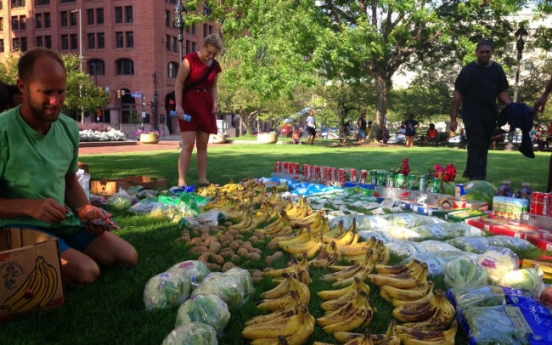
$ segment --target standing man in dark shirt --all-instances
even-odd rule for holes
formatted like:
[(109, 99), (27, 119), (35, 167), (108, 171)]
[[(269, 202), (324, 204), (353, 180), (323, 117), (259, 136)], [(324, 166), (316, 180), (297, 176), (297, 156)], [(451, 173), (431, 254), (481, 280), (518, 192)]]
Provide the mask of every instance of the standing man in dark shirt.
[(414, 138), (416, 135), (416, 129), (419, 125), (418, 121), (414, 120), (414, 115), (410, 114), (408, 119), (404, 122), (405, 126), (406, 147), (413, 147)]
[(359, 129), (358, 132), (358, 142), (365, 142), (367, 135), (367, 133), (366, 128), (367, 130), (366, 114), (363, 112), (357, 122), (357, 125)]
[(486, 176), (487, 155), (491, 140), (492, 133), (495, 127), (498, 114), (496, 98), (506, 105), (512, 102), (507, 92), (508, 84), (504, 71), (498, 63), (491, 61), (492, 45), (489, 40), (483, 40), (478, 43), (476, 50), (476, 60), (463, 67), (455, 82), (455, 88), (450, 118), (451, 118), (450, 127), (451, 131), (455, 131), (457, 127), (456, 117), (461, 102), (462, 104), (462, 118), (466, 129), (468, 144), (468, 155), (466, 169), (463, 175), (471, 180), (485, 180)]

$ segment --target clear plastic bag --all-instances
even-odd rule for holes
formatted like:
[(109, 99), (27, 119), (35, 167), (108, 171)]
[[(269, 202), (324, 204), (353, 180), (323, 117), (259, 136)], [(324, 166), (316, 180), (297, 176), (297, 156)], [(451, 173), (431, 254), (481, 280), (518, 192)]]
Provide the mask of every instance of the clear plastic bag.
[(127, 212), (135, 214), (148, 214), (156, 207), (161, 207), (162, 205), (163, 204), (157, 202), (156, 199), (151, 199), (147, 198), (140, 201), (131, 206), (127, 211)]
[(464, 252), (454, 251), (442, 251), (444, 252), (426, 253), (424, 252), (416, 254), (402, 262), (403, 264), (408, 262), (412, 260), (417, 260), (421, 262), (425, 262), (428, 266), (428, 275), (434, 277), (443, 275), (445, 265), (449, 262), (461, 257), (466, 256), (475, 259), (477, 256), (473, 254)]
[(192, 285), (193, 290), (197, 285), (203, 281), (205, 277), (211, 273), (208, 267), (202, 261), (196, 260), (188, 260), (176, 264), (169, 268), (166, 272), (178, 276), (182, 276), (189, 279)]
[(119, 192), (114, 194), (109, 197), (107, 201), (106, 206), (108, 210), (115, 210), (124, 211), (128, 209), (132, 206), (132, 201), (131, 197), (125, 190), (121, 189), (120, 188)]
[(160, 274), (156, 275), (149, 279), (145, 286), (143, 297), (144, 303), (147, 310), (163, 309), (178, 306), (184, 302), (190, 297), (191, 285), (190, 279), (183, 276), (178, 276), (165, 272)]
[(235, 310), (245, 302), (245, 290), (240, 278), (234, 275), (227, 275), (224, 273), (216, 272), (212, 272), (204, 279), (202, 283), (197, 286), (192, 293), (192, 296), (203, 294), (214, 294), (221, 298), (228, 306), (230, 310)]
[(161, 345), (199, 345), (197, 344), (206, 345), (218, 345), (218, 341), (215, 329), (211, 326), (207, 324), (198, 322), (191, 322), (176, 328), (167, 335)]
[(224, 329), (227, 325), (231, 316), (226, 303), (219, 297), (213, 294), (202, 294), (193, 296), (182, 304), (178, 309), (175, 327), (177, 327), (192, 322), (200, 322), (212, 326), (220, 337), (222, 334)]
[(478, 257), (476, 261), (479, 265), (483, 266), (489, 277), (489, 282), (496, 285), (504, 274), (508, 272), (519, 268), (519, 258), (516, 253), (511, 250), (512, 249), (491, 246), (490, 248)]
[(520, 269), (507, 272), (502, 276), (498, 282), (499, 286), (506, 286), (530, 292), (535, 296), (539, 296), (545, 286), (542, 280), (542, 276), (543, 272), (540, 268), (522, 268)]
[(468, 257), (463, 256), (448, 262), (444, 267), (444, 282), (447, 289), (454, 288), (476, 288), (486, 286), (488, 281), (488, 277), (486, 271), (478, 264), (475, 261)]

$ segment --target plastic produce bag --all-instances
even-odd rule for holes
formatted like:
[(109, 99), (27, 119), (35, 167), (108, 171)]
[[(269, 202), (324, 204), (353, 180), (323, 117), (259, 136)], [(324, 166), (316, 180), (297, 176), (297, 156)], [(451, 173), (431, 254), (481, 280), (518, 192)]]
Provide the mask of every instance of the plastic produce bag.
[(505, 296), (532, 296), (521, 290), (507, 287), (493, 286), (488, 285), (477, 288), (463, 287), (451, 288), (447, 290), (446, 295), (450, 302), (458, 309), (462, 310), (471, 307), (495, 306), (505, 304), (506, 302)]
[(189, 279), (192, 285), (192, 289), (202, 282), (207, 275), (211, 273), (208, 267), (202, 261), (194, 260), (187, 260), (174, 265), (167, 270), (166, 272), (173, 275), (178, 276)]
[(181, 305), (178, 310), (175, 327), (177, 327), (192, 322), (199, 322), (210, 325), (214, 328), (218, 335), (222, 335), (223, 330), (227, 325), (231, 316), (226, 303), (219, 297), (213, 294), (205, 294), (193, 296)]
[(491, 247), (485, 252), (477, 257), (476, 262), (482, 266), (483, 266), (489, 278), (489, 282), (496, 284), (505, 273), (519, 268), (519, 257), (511, 249), (498, 247)]
[(132, 201), (131, 196), (122, 189), (120, 189), (119, 192), (112, 195), (108, 198), (106, 205), (107, 209), (112, 210), (117, 210), (122, 211), (126, 210), (132, 206)]
[(252, 294), (255, 290), (251, 276), (248, 270), (238, 267), (234, 267), (225, 272), (225, 275), (231, 276), (235, 276), (240, 279), (241, 282), (244, 288), (245, 296), (245, 301), (247, 301), (250, 294)]
[(482, 237), (461, 237), (448, 240), (446, 242), (464, 251), (472, 252), (481, 254), (488, 250), (490, 246), (501, 247), (505, 247), (519, 250), (536, 248), (535, 246), (526, 240), (509, 236), (497, 235), (498, 236)]
[(542, 270), (539, 268), (523, 268), (507, 272), (499, 279), (498, 284), (501, 286), (506, 286), (530, 292), (535, 296), (539, 296), (544, 286), (542, 279)]
[(143, 299), (147, 310), (152, 310), (168, 308), (182, 304), (184, 302), (189, 298), (191, 289), (191, 283), (189, 279), (183, 276), (178, 276), (165, 272), (151, 277), (146, 284), (144, 291)]
[(79, 183), (83, 189), (86, 195), (88, 200), (90, 200), (90, 175), (83, 170), (79, 168), (76, 175)]
[(475, 260), (477, 256), (473, 254), (459, 251), (442, 251), (444, 252), (428, 253), (419, 253), (405, 260), (403, 260), (402, 265), (412, 260), (417, 260), (421, 262), (425, 262), (428, 266), (428, 276), (438, 276), (443, 275), (445, 265), (449, 262), (454, 260), (460, 257), (466, 256), (471, 258)]
[(488, 281), (488, 277), (486, 272), (482, 267), (469, 257), (460, 257), (447, 263), (444, 268), (444, 282), (447, 289), (454, 288), (476, 288), (486, 286)]
[(230, 310), (235, 310), (243, 304), (245, 300), (245, 291), (240, 278), (234, 275), (227, 275), (224, 273), (216, 272), (212, 272), (204, 279), (202, 283), (197, 286), (192, 293), (192, 296), (203, 294), (214, 294), (216, 295), (226, 302)]
[(425, 239), (430, 238), (460, 237), (463, 236), (483, 236), (483, 232), (479, 229), (469, 225), (465, 223), (451, 223), (443, 222), (445, 223), (428, 224), (411, 228), (411, 231), (418, 233), (420, 237)]
[(386, 246), (390, 253), (400, 256), (404, 256), (409, 258), (415, 256), (415, 255), (423, 252), (419, 246), (418, 243), (409, 241), (398, 241), (394, 242), (390, 242), (386, 244)]
[(134, 214), (149, 214), (152, 210), (153, 208), (162, 206), (162, 204), (156, 201), (156, 198), (152, 199), (150, 198), (146, 198), (131, 206), (127, 211), (128, 212)]
[(447, 243), (441, 241), (431, 240), (427, 240), (418, 243), (419, 248), (424, 252), (429, 253), (441, 252), (448, 251), (452, 252), (456, 251), (461, 252), (459, 249)]
[(167, 335), (161, 345), (218, 345), (218, 341), (215, 329), (211, 326), (207, 324), (198, 322), (191, 322), (176, 328)]

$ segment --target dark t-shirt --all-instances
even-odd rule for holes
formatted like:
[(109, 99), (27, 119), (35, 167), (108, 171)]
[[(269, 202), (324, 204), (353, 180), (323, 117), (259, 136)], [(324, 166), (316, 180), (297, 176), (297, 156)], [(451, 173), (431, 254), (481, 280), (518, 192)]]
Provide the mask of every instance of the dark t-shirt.
[(488, 114), (491, 116), (497, 116), (497, 96), (508, 89), (508, 84), (505, 73), (500, 65), (496, 62), (492, 62), (491, 66), (486, 67), (480, 66), (473, 62), (463, 67), (455, 82), (455, 90), (459, 91), (463, 96), (462, 103), (463, 117), (466, 118), (483, 114)]
[(359, 118), (359, 120), (357, 122), (358, 127), (359, 125), (359, 129), (366, 131), (367, 122), (366, 121), (364, 118)]
[(413, 119), (407, 119), (405, 122), (405, 127), (406, 125), (405, 132), (405, 136), (415, 136), (416, 134), (415, 128), (418, 124), (418, 122)]

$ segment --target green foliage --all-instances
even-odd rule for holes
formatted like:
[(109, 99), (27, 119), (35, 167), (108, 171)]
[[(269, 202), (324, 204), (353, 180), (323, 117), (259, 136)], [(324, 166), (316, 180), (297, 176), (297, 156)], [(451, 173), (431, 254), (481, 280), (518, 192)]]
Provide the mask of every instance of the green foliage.
[(4, 58), (4, 59), (0, 65), (0, 80), (8, 84), (16, 84), (17, 79), (18, 77), (17, 64), (19, 60), (19, 56), (17, 55), (11, 54)]

